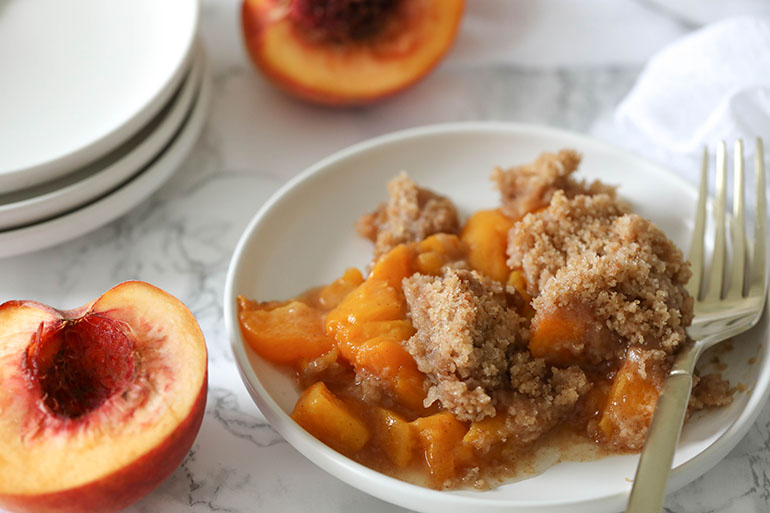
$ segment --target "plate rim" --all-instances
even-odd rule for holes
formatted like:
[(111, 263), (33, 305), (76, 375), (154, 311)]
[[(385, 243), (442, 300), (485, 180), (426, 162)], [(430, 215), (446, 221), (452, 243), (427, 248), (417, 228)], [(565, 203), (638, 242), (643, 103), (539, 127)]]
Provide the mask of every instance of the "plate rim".
[[(63, 186), (53, 189), (47, 188), (45, 184), (36, 185), (29, 189), (44, 188), (45, 192), (14, 201), (0, 204), (0, 233), (44, 222), (66, 214), (110, 193), (140, 174), (145, 167), (161, 154), (178, 133), (188, 117), (199, 91), (203, 63), (202, 52), (195, 52), (190, 68), (186, 69), (182, 83), (159, 113), (162, 117), (155, 118), (124, 144), (103, 157), (109, 159), (105, 166), (91, 169), (98, 161), (73, 171), (74, 177), (67, 182), (67, 175), (53, 181), (63, 181)], [(13, 195), (22, 194), (27, 188), (7, 193)], [(131, 140), (145, 131), (144, 136), (136, 140)], [(44, 207), (45, 213), (41, 215), (40, 210)]]
[(83, 146), (54, 158), (43, 161), (38, 161), (33, 164), (4, 170), (0, 169), (0, 185), (6, 193), (41, 184), (49, 180), (55, 179), (97, 160), (127, 141), (153, 119), (169, 101), (179, 87), (192, 60), (195, 52), (195, 43), (200, 22), (200, 2), (196, 0), (187, 0), (186, 4), (190, 10), (190, 24), (185, 35), (186, 41), (177, 63), (169, 72), (163, 85), (139, 110), (118, 123), (109, 131), (91, 140)]
[[(468, 132), (481, 132), (538, 135), (554, 138), (567, 138), (599, 147), (611, 154), (647, 167), (653, 167), (677, 181), (696, 198), (697, 188), (680, 175), (615, 144), (580, 133), (545, 125), (500, 121), (462, 121), (424, 125), (391, 132), (358, 142), (332, 153), (306, 168), (282, 185), (257, 211), (243, 230), (229, 262), (224, 291), (223, 312), (230, 347), (237, 368), (246, 389), (271, 425), (294, 422), (267, 392), (249, 361), (237, 322), (235, 279), (241, 264), (240, 257), (245, 249), (251, 234), (269, 211), (297, 186), (310, 178), (331, 172), (332, 164), (369, 149), (416, 137)], [(503, 500), (452, 494), (452, 491), (439, 491), (406, 482), (371, 469), (331, 449), (297, 425), (298, 430), (288, 431), (274, 428), (296, 450), (323, 470), (347, 484), (385, 501), (405, 507), (415, 507), (408, 500), (417, 497), (434, 501), (437, 512), (440, 506), (483, 506), (492, 510), (508, 511), (512, 508), (525, 508), (529, 511), (548, 510), (570, 511), (577, 506), (600, 506), (604, 508), (624, 508), (631, 488), (600, 497), (577, 500), (544, 502), (528, 500)], [(687, 461), (672, 469), (667, 488), (669, 493), (700, 477), (725, 457), (743, 438), (754, 423), (770, 393), (770, 364), (760, 369), (745, 408), (713, 443)], [(398, 487), (402, 497), (395, 497), (381, 491), (383, 480), (392, 487)], [(766, 303), (764, 317), (770, 313), (770, 303)], [(348, 477), (359, 479), (365, 476), (364, 480), (352, 482)]]
[[(134, 208), (156, 191), (174, 174), (193, 148), (205, 125), (210, 102), (212, 85), (207, 58), (201, 48), (203, 68), (195, 98), (180, 126), (161, 152), (157, 155), (139, 172), (119, 187), (92, 201), (60, 216), (20, 228), (0, 232), (0, 259), (12, 257), (57, 245), (88, 233), (122, 216)], [(117, 201), (121, 202), (116, 209), (113, 204)], [(56, 235), (50, 237), (52, 230)]]

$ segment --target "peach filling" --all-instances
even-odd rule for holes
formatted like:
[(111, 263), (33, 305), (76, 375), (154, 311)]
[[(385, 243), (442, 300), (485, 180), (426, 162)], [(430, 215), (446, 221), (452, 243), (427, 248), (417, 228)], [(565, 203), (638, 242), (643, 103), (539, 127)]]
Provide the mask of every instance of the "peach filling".
[[(355, 230), (375, 244), (369, 276), (350, 268), (333, 284), (315, 288), (291, 300), (258, 302), (238, 297), (240, 322), (244, 339), (256, 353), (273, 363), (292, 366), (302, 391), (290, 416), (312, 436), (357, 462), (389, 475), (439, 489), (466, 486), (489, 488), (505, 478), (528, 474), (558, 460), (580, 460), (641, 449), (664, 379), (681, 346), (687, 342), (686, 328), (692, 317), (692, 301), (684, 287), (691, 273), (680, 252), (654, 224), (631, 212), (611, 187), (595, 182), (590, 184), (570, 177), (581, 158), (575, 150), (562, 150), (559, 154), (543, 153), (534, 163), (492, 173), (504, 200), (499, 208), (472, 212), (462, 229), (452, 200), (419, 186), (403, 172), (387, 183), (389, 200), (358, 220)], [(731, 401), (730, 384), (716, 373), (702, 378), (689, 410), (721, 406)], [(452, 0), (414, 0), (414, 4), (447, 6)], [(258, 4), (276, 0), (247, 0)]]
[(126, 388), (134, 372), (134, 343), (121, 322), (94, 314), (90, 314), (78, 319), (41, 324), (28, 347), (26, 361), (29, 380), (40, 389), (45, 406), (55, 415), (74, 419), (82, 416), (97, 408), (112, 396)]

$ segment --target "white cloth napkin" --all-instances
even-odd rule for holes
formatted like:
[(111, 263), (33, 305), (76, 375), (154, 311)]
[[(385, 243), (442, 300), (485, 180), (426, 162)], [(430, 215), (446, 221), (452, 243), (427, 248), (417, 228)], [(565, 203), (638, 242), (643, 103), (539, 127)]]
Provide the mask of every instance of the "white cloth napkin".
[(713, 152), (719, 140), (725, 140), (729, 144), (739, 138), (743, 138), (747, 156), (753, 154), (755, 137), (763, 137), (767, 154), (770, 152), (770, 17), (736, 17), (709, 25), (667, 46), (649, 61), (632, 90), (617, 108), (614, 121), (622, 141), (637, 152), (680, 172), (693, 181), (697, 181), (700, 159), (705, 145)]
[(645, 0), (649, 3), (657, 4), (662, 10), (675, 14), (687, 22), (698, 25), (710, 23), (732, 16), (748, 14), (755, 15), (759, 14), (770, 15), (770, 3), (766, 0)]

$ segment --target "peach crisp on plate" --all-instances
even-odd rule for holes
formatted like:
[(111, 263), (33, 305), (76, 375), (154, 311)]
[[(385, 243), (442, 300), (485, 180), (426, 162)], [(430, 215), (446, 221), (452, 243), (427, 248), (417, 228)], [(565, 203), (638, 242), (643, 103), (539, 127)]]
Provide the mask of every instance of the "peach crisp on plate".
[[(293, 372), (302, 391), (291, 417), (312, 435), (344, 455), (386, 474), (441, 489), (468, 486), (487, 488), (522, 469), (516, 465), (542, 445), (580, 439), (598, 448), (597, 455), (640, 450), (662, 382), (679, 350), (686, 344), (693, 302), (684, 287), (691, 274), (680, 250), (651, 222), (633, 213), (612, 187), (599, 182), (587, 183), (571, 177), (582, 157), (574, 149), (542, 154), (533, 163), (494, 171), (491, 178), (501, 194), (501, 204), (475, 212), (462, 222), (451, 199), (417, 185), (403, 172), (388, 183), (389, 200), (358, 220), (356, 230), (375, 244), (368, 272), (351, 268), (331, 284), (313, 289), (289, 301), (262, 301), (238, 297), (239, 318), (243, 337), (260, 356)], [(691, 410), (720, 406), (731, 402), (730, 385), (717, 374), (699, 377), (690, 405)]]

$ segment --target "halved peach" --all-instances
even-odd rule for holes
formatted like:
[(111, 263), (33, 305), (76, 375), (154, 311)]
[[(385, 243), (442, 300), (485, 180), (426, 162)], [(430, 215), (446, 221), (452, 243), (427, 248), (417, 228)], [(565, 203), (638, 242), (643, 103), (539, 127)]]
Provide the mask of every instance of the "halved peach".
[(246, 46), (253, 61), (273, 82), (286, 91), (308, 101), (330, 105), (356, 105), (365, 104), (392, 94), (416, 82), (435, 66), (450, 47), (457, 32), (465, 0), (369, 0), (365, 2), (352, 2), (345, 0), (245, 0), (242, 7), (242, 22)]
[(0, 507), (14, 511), (42, 513), (111, 512), (124, 508), (148, 493), (179, 465), (195, 439), (203, 417), (207, 392), (207, 354), (204, 338), (193, 315), (178, 299), (144, 282), (125, 282), (109, 290), (95, 301), (76, 310), (61, 311), (33, 301), (11, 301), (0, 305), (0, 498)]

